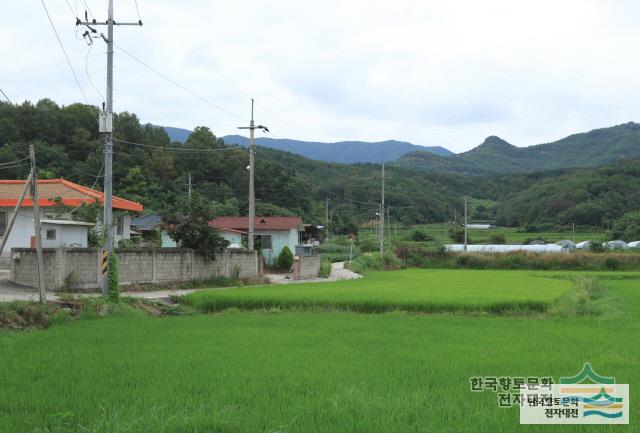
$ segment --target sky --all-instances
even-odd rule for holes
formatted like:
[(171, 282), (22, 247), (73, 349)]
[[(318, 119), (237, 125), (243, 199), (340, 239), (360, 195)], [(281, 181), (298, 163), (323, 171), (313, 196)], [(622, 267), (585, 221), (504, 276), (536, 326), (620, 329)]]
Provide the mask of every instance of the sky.
[[(115, 21), (138, 21), (138, 9), (143, 27), (120, 26), (115, 29), (114, 111), (135, 112), (143, 122), (192, 129), (203, 124), (219, 136), (238, 133), (237, 127), (249, 123), (251, 98), (255, 98), (255, 120), (270, 127), (269, 137), (317, 141), (364, 140), (368, 141), (401, 140), (424, 146), (442, 146), (459, 153), (470, 149), (494, 134), (519, 147), (557, 140), (570, 134), (640, 119), (640, 26), (640, 2), (619, 0), (457, 1), (362, 0), (309, 2), (286, 0), (185, 1), (145, 0), (135, 0), (115, 0)], [(107, 0), (44, 0), (78, 79), (78, 86), (39, 0), (0, 0), (0, 88), (15, 102), (48, 98), (65, 105), (75, 102), (102, 104), (106, 77), (106, 45), (99, 38), (89, 47), (75, 27), (76, 14), (106, 20)]]

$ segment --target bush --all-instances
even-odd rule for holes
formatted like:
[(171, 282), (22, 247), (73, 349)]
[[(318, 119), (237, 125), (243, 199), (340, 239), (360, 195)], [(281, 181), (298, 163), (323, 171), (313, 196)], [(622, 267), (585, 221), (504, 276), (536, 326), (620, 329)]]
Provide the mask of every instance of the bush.
[(64, 277), (64, 291), (68, 292), (72, 292), (78, 290), (79, 280), (77, 273), (73, 271), (69, 273)]
[(111, 300), (115, 302), (119, 301), (119, 284), (118, 261), (115, 252), (112, 252), (109, 257), (108, 282), (108, 295)]
[(409, 236), (409, 239), (413, 241), (419, 242), (423, 242), (432, 241), (433, 237), (424, 232), (424, 231), (416, 229), (411, 232)]
[(331, 273), (332, 266), (332, 262), (326, 258), (325, 257), (321, 257), (320, 270), (320, 277), (325, 278), (329, 277)]
[(348, 266), (351, 271), (358, 273), (369, 271), (396, 270), (402, 267), (399, 259), (392, 252), (386, 252), (384, 256), (384, 261), (379, 258), (381, 257), (377, 254), (362, 255), (357, 259), (351, 262)]
[(609, 257), (604, 261), (604, 265), (607, 269), (612, 270), (617, 270), (621, 267), (621, 263), (618, 259), (613, 257)]
[[(451, 240), (455, 243), (464, 243), (464, 233), (465, 231), (463, 227), (458, 226), (454, 226), (449, 228), (448, 233)], [(468, 233), (467, 234), (467, 243), (470, 244), (472, 243), (471, 239)]]
[(502, 233), (492, 233), (488, 238), (488, 243), (491, 244), (506, 244), (506, 236)]
[(374, 238), (370, 237), (368, 238), (364, 238), (359, 240), (358, 245), (360, 250), (364, 252), (371, 252), (377, 250), (379, 247), (379, 242)]
[(292, 253), (290, 249), (286, 246), (284, 246), (277, 258), (277, 263), (279, 269), (288, 270), (292, 267), (294, 258)]

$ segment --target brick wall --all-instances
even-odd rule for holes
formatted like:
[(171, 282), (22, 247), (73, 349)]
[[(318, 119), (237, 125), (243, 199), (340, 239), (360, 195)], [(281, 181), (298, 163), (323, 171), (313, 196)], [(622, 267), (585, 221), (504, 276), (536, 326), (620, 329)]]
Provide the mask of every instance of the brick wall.
[[(120, 284), (177, 282), (195, 279), (208, 279), (218, 276), (249, 278), (258, 276), (257, 254), (245, 252), (225, 252), (217, 256), (215, 260), (211, 260), (187, 249), (173, 248), (141, 248), (139, 249), (117, 249)], [(45, 265), (46, 287), (49, 291), (64, 287), (64, 278), (72, 272), (76, 274), (78, 289), (94, 289), (99, 287), (100, 267), (100, 250), (95, 248), (60, 248), (58, 249), (43, 249)], [(11, 281), (27, 286), (37, 287), (37, 263), (35, 250), (23, 248), (12, 248)]]

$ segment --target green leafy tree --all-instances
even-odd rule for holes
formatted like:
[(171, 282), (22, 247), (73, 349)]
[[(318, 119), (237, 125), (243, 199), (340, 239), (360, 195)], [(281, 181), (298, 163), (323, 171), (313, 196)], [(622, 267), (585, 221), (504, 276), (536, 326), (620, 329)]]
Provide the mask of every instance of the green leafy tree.
[(192, 249), (209, 258), (214, 260), (216, 253), (219, 253), (224, 248), (224, 240), (209, 223), (215, 216), (211, 205), (200, 197), (198, 194), (194, 194), (190, 203), (183, 203), (168, 213), (164, 217), (164, 222), (168, 228), (169, 236), (181, 247)]
[(640, 240), (640, 211), (632, 211), (626, 213), (619, 219), (615, 223), (612, 228), (610, 235), (611, 239), (621, 239), (628, 242), (633, 241)]

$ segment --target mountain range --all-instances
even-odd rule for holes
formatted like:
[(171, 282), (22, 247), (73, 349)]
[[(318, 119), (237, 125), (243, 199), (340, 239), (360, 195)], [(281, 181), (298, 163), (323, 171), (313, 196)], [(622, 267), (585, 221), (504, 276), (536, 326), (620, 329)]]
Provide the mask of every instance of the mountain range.
[(436, 170), (475, 175), (497, 174), (523, 172), (529, 172), (576, 167), (594, 167), (627, 159), (640, 158), (640, 124), (632, 122), (571, 135), (565, 138), (553, 142), (525, 147), (517, 147), (496, 136), (489, 136), (483, 143), (467, 152), (443, 157), (428, 152), (418, 151), (406, 154), (395, 163), (396, 165), (421, 170)]
[[(407, 142), (391, 140), (378, 142), (348, 141), (333, 143), (312, 142), (288, 139), (276, 139), (265, 137), (256, 138), (256, 144), (263, 147), (295, 153), (316, 160), (349, 164), (356, 163), (372, 163), (391, 162), (392, 165), (422, 171), (441, 171), (461, 174), (478, 175), (486, 175), (510, 173), (523, 173), (574, 167), (593, 167), (633, 158), (640, 158), (640, 124), (632, 122), (571, 135), (556, 141), (527, 147), (517, 147), (496, 136), (487, 137), (480, 145), (466, 152), (456, 154), (440, 146), (427, 147), (415, 145)], [(184, 142), (192, 131), (179, 128), (163, 127), (173, 141)], [(227, 144), (248, 145), (248, 138), (238, 135), (229, 135), (221, 138)]]
[[(454, 155), (451, 151), (439, 146), (427, 147), (401, 141), (391, 140), (376, 142), (354, 141), (346, 141), (331, 143), (306, 141), (287, 139), (277, 139), (266, 137), (258, 137), (255, 141), (258, 146), (291, 152), (316, 160), (344, 163), (380, 163), (396, 160), (408, 153), (418, 151), (430, 152), (435, 155), (443, 156)], [(171, 127), (163, 127), (172, 141), (185, 142), (192, 131), (186, 129)], [(249, 141), (247, 137), (236, 135), (229, 135), (222, 138), (226, 144), (236, 144), (247, 147)]]

